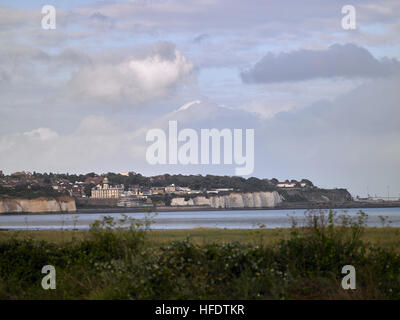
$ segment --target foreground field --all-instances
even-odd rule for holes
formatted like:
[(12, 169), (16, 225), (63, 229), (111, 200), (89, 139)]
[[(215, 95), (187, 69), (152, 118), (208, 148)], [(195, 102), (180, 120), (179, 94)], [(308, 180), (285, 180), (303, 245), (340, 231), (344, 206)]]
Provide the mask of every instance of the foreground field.
[[(146, 241), (149, 245), (156, 246), (169, 243), (173, 241), (183, 241), (189, 239), (192, 243), (200, 245), (215, 243), (226, 243), (237, 242), (258, 245), (272, 245), (282, 240), (290, 238), (291, 229), (236, 229), (208, 229), (198, 228), (200, 229), (178, 230), (161, 230), (147, 231), (146, 237)], [(72, 241), (82, 241), (90, 235), (90, 231), (55, 230), (53, 231), (0, 231), (0, 242), (7, 242), (11, 238), (22, 240), (31, 239), (37, 241), (43, 241), (60, 244)], [(400, 252), (400, 228), (390, 227), (374, 228), (376, 227), (365, 227), (360, 239), (373, 245), (377, 245), (382, 248), (392, 249)], [(126, 231), (120, 231), (116, 233), (123, 233)]]
[[(225, 230), (206, 229), (163, 231), (150, 231), (144, 226), (133, 221), (129, 230), (123, 230), (110, 218), (99, 221), (88, 231), (0, 231), (0, 299), (400, 299), (400, 230), (396, 228), (364, 228), (365, 215), (361, 212), (357, 218), (335, 217), (331, 212), (308, 215), (306, 225), (300, 227), (295, 225), (289, 229)], [(41, 285), (43, 275), (41, 271), (44, 265), (55, 266), (57, 286), (56, 290), (44, 290)], [(346, 265), (355, 266), (357, 283), (356, 290), (344, 290), (341, 284), (343, 278), (342, 269)]]

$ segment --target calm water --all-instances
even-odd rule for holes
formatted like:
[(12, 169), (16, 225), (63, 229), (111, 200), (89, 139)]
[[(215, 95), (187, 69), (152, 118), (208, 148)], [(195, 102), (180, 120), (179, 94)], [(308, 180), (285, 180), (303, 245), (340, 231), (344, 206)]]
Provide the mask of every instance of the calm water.
[[(245, 210), (223, 211), (202, 211), (180, 212), (161, 212), (153, 219), (154, 223), (151, 225), (151, 229), (173, 229), (208, 228), (220, 228), (237, 229), (258, 228), (261, 223), (268, 228), (279, 228), (291, 226), (291, 217), (302, 220), (305, 210), (299, 209), (297, 210)], [(121, 213), (105, 213), (95, 214), (76, 214), (28, 215), (14, 215), (0, 216), (0, 228), (15, 229), (45, 230), (64, 229), (88, 229), (91, 223), (102, 218), (104, 216), (110, 216), (116, 219), (121, 219)], [(391, 226), (400, 227), (400, 208), (370, 208), (366, 209), (362, 209), (368, 216), (368, 226), (382, 227), (380, 216), (386, 216), (391, 222)], [(139, 220), (145, 217), (146, 213), (127, 213), (126, 215)], [(347, 209), (348, 214), (354, 215), (361, 209)], [(338, 214), (343, 213), (342, 209), (335, 210)]]

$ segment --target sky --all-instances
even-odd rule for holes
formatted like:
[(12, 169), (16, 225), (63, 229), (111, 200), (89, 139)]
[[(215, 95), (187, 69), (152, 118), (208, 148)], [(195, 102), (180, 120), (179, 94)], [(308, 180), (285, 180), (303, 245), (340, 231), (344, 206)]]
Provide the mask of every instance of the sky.
[[(167, 133), (169, 120), (177, 121), (179, 129), (253, 129), (255, 138), (255, 156), (253, 176), (278, 180), (307, 178), (323, 188), (346, 188), (354, 195), (400, 196), (400, 2), (396, 0), (340, 0), (270, 1), (209, 0), (43, 1), (3, 0), (0, 5), (0, 170), (7, 173), (24, 170), (42, 172), (97, 173), (133, 171), (149, 176), (167, 173), (234, 175), (236, 165), (216, 164), (149, 164), (145, 155), (150, 143), (145, 138), (150, 129), (161, 128)], [(42, 8), (46, 4), (56, 8), (56, 29), (42, 29)], [(356, 13), (356, 28), (348, 31), (342, 27), (343, 5), (353, 5)]]

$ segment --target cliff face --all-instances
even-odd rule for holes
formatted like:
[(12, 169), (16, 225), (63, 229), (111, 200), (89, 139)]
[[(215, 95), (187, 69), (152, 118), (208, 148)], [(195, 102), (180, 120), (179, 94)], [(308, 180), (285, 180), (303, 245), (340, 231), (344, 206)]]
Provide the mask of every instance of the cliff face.
[(32, 199), (12, 198), (8, 198), (0, 199), (0, 213), (21, 213), (25, 212), (30, 213), (55, 212), (75, 212), (76, 210), (75, 199), (68, 197), (63, 197), (61, 198), (40, 198)]
[(345, 189), (307, 189), (305, 190), (288, 189), (282, 190), (280, 192), (284, 202), (295, 202), (328, 203), (326, 202), (342, 203), (348, 201), (352, 201), (352, 198), (349, 192)]
[(171, 206), (197, 206), (202, 205), (209, 206), (213, 208), (251, 208), (274, 207), (281, 203), (282, 199), (278, 192), (274, 191), (275, 192), (262, 192), (240, 193), (232, 193), (228, 195), (222, 196), (212, 196), (208, 199), (203, 196), (199, 196), (194, 198), (187, 201), (183, 198), (173, 198), (171, 202)]

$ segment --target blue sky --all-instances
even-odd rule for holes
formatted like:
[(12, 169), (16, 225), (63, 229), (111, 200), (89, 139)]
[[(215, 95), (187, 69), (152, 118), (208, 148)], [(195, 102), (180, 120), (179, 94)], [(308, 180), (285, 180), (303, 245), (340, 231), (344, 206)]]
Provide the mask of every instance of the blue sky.
[[(351, 1), (356, 10), (357, 30), (343, 30), (341, 9), (348, 1), (270, 1), (254, 0), (251, 4), (235, 0), (205, 0), (65, 1), (5, 1), (0, 6), (0, 92), (2, 103), (0, 107), (0, 169), (8, 173), (20, 170), (86, 172), (94, 170), (98, 172), (133, 170), (148, 175), (165, 173), (222, 174), (234, 175), (233, 167), (224, 165), (152, 166), (146, 162), (146, 131), (155, 127), (166, 128), (169, 120), (177, 120), (182, 128), (251, 128), (255, 130), (256, 152), (254, 175), (263, 178), (294, 179), (309, 178), (317, 185), (328, 188), (347, 187), (352, 194), (366, 195), (367, 186), (370, 194), (386, 194), (388, 184), (393, 195), (400, 194), (400, 134), (397, 120), (399, 116), (400, 5), (397, 0)], [(56, 30), (42, 30), (42, 5), (53, 5), (57, 11)], [(194, 100), (202, 101), (184, 110), (174, 111)]]

